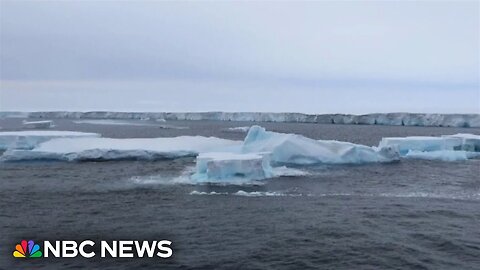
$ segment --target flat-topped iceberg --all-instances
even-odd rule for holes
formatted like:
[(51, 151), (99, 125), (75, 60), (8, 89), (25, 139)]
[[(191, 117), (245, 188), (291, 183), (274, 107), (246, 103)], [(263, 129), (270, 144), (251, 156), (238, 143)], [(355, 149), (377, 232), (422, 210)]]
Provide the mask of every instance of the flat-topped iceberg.
[(245, 139), (241, 149), (242, 153), (262, 153), (266, 152), (270, 153), (270, 159), (272, 163), (283, 164), (293, 164), (304, 165), (321, 163), (330, 164), (356, 164), (374, 162), (390, 162), (400, 159), (395, 147), (386, 146), (377, 148), (345, 142), (326, 140), (316, 140), (295, 134), (286, 134), (267, 131), (263, 128), (258, 126), (252, 126), (249, 131)]
[(239, 145), (241, 142), (212, 137), (192, 136), (181, 136), (170, 138), (138, 138), (124, 139), (102, 138), (74, 138), (52, 139), (41, 144), (29, 151), (15, 150), (8, 150), (2, 155), (2, 160), (7, 161), (46, 159), (73, 161), (98, 160), (111, 160), (128, 159), (151, 160), (189, 156), (195, 156), (200, 152), (231, 147)]
[[(444, 135), (440, 137), (423, 136), (403, 137), (392, 137), (382, 138), (379, 144), (379, 147), (384, 147), (389, 146), (398, 147), (399, 152), (402, 156), (406, 156), (410, 151), (410, 157), (416, 156), (420, 157), (419, 152), (433, 152), (435, 151), (438, 156), (438, 151), (446, 151), (445, 155), (448, 156), (451, 151), (459, 151), (480, 152), (480, 135), (468, 134), (457, 134), (453, 135)], [(455, 154), (459, 156), (459, 153)]]
[(198, 182), (214, 182), (223, 181), (226, 179), (233, 181), (236, 179), (242, 179), (247, 178), (251, 180), (259, 180), (271, 177), (273, 176), (272, 169), (267, 155), (260, 153), (238, 154), (236, 153), (215, 152), (211, 153), (202, 153), (197, 156), (196, 163), (196, 173), (191, 177)]
[(200, 153), (196, 160), (196, 173), (191, 177), (198, 182), (241, 182), (242, 179), (259, 180), (272, 177), (304, 174), (304, 172), (280, 166), (286, 164), (305, 165), (322, 163), (331, 164), (355, 164), (373, 162), (388, 162), (400, 159), (395, 147), (376, 148), (346, 142), (319, 140), (310, 139), (300, 135), (279, 133), (267, 131), (263, 128), (258, 126), (252, 126), (242, 144), (236, 147), (225, 149), (219, 153)]
[(461, 151), (447, 150), (433, 151), (429, 152), (411, 150), (406, 153), (405, 158), (412, 159), (438, 160), (443, 161), (463, 161), (469, 159), (480, 157), (480, 153), (460, 150)]
[(100, 134), (95, 133), (91, 133), (68, 131), (10, 131), (6, 132), (0, 132), (0, 150), (13, 149), (32, 149), (41, 143), (45, 142), (52, 139), (59, 138), (75, 138), (96, 137), (100, 137)]
[(387, 137), (382, 139), (379, 144), (379, 147), (386, 147), (390, 146), (394, 147), (398, 147), (399, 152), (402, 156), (411, 151), (420, 151), (425, 152), (445, 150), (460, 150), (462, 142), (458, 139), (454, 138), (441, 137), (421, 136), (411, 136), (409, 137)]
[(469, 151), (474, 152), (480, 152), (480, 135), (468, 134), (457, 134), (453, 135), (446, 135), (442, 136), (443, 138), (450, 139), (456, 139), (460, 141), (461, 143), (461, 150)]

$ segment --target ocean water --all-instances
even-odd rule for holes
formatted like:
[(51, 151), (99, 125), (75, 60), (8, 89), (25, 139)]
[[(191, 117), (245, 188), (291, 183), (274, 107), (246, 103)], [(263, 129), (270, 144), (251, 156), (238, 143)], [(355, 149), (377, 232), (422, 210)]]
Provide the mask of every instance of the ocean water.
[[(64, 163), (60, 162), (24, 162), (0, 164), (0, 269), (282, 269), (480, 269), (480, 160), (452, 162), (408, 160), (388, 164), (297, 166), (308, 175), (276, 178), (239, 185), (194, 185), (188, 178), (194, 165), (194, 157), (173, 160)], [(12, 257), (15, 244), (22, 239), (47, 240), (172, 240), (173, 256), (167, 259), (155, 258), (92, 258), (20, 260)], [(58, 118), (55, 129), (98, 132), (107, 137), (166, 137), (182, 135), (200, 135), (242, 140), (246, 133), (226, 132), (225, 128), (252, 125), (246, 122), (184, 121), (155, 122), (150, 121), (125, 121), (118, 123), (88, 121), (80, 123)], [(301, 134), (312, 138), (341, 140), (375, 146), (383, 136), (398, 136), (455, 134), (459, 132), (480, 134), (480, 129), (416, 127), (329, 125), (290, 123), (256, 123), (274, 131)], [(21, 119), (0, 119), (1, 131), (19, 129)]]

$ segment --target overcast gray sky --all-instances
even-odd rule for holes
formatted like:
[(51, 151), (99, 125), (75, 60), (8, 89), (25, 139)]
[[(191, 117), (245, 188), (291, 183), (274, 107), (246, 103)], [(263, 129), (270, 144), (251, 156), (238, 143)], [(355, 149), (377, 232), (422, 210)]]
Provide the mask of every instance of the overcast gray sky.
[(289, 111), (313, 113), (360, 113), (406, 111), (411, 112), (480, 113), (480, 7), (478, 1), (400, 1), (238, 2), (76, 1), (0, 1), (0, 110), (110, 110), (133, 111)]

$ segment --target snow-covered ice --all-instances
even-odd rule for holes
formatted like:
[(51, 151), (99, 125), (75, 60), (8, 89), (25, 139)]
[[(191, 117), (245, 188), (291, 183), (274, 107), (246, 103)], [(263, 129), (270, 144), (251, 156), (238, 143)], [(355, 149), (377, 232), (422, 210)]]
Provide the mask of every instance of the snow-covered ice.
[(148, 126), (153, 125), (152, 123), (144, 122), (139, 122), (141, 121), (135, 122), (121, 120), (103, 119), (86, 119), (84, 120), (77, 120), (73, 121), (73, 123), (77, 124), (81, 124), (102, 125), (117, 125), (138, 126)]
[[(462, 151), (476, 152), (480, 152), (480, 135), (468, 134), (457, 134), (453, 135), (444, 135), (440, 137), (419, 136), (411, 137), (391, 137), (383, 138), (379, 144), (379, 147), (391, 146), (398, 147), (400, 154), (403, 156), (410, 152), (410, 157), (419, 156), (418, 152), (433, 152), (446, 151), (444, 154), (448, 156), (450, 152), (464, 150)], [(456, 153), (457, 156), (462, 154)]]
[(456, 134), (454, 135), (446, 135), (442, 136), (443, 138), (452, 139), (456, 139), (461, 141), (461, 149), (467, 151), (476, 152), (480, 152), (480, 135), (468, 134)]
[(55, 138), (75, 138), (96, 137), (100, 137), (100, 134), (95, 133), (91, 133), (68, 131), (12, 131), (0, 132), (0, 150), (13, 149), (31, 149), (39, 144)]
[(243, 154), (219, 152), (221, 153), (201, 153), (197, 156), (196, 163), (196, 173), (191, 177), (199, 182), (215, 182), (227, 180), (234, 181), (236, 178), (241, 179), (259, 180), (271, 177), (273, 175), (271, 166), (268, 158), (268, 154), (257, 153)]
[(224, 129), (225, 132), (233, 132), (244, 133), (248, 132), (248, 131), (250, 128), (250, 126), (242, 126), (238, 127), (232, 127)]
[(239, 145), (241, 142), (212, 137), (192, 136), (181, 136), (170, 138), (138, 138), (124, 139), (102, 138), (71, 138), (53, 139), (45, 142), (39, 145), (30, 151), (12, 150), (5, 152), (1, 158), (5, 161), (31, 160), (40, 159), (54, 159), (71, 161), (92, 160), (142, 159), (151, 160), (166, 158), (173, 158), (187, 156), (194, 156), (201, 152)]
[(474, 158), (480, 157), (480, 153), (460, 150), (461, 151), (445, 150), (426, 152), (412, 150), (407, 152), (404, 158), (415, 159), (437, 160), (446, 161), (461, 161)]
[(196, 173), (191, 177), (198, 182), (238, 182), (248, 180), (259, 180), (274, 177), (294, 175), (293, 176), (305, 175), (305, 172), (278, 165), (285, 164), (307, 165), (320, 163), (337, 164), (353, 164), (373, 162), (391, 162), (399, 158), (396, 148), (390, 147), (376, 148), (344, 142), (332, 141), (319, 141), (294, 134), (286, 134), (270, 132), (259, 126), (252, 126), (240, 147), (232, 147), (228, 150), (224, 148), (221, 153), (200, 153), (197, 157)]
[(303, 165), (320, 163), (335, 164), (353, 164), (375, 162), (389, 162), (398, 160), (399, 156), (395, 148), (388, 146), (377, 148), (345, 142), (325, 140), (316, 140), (295, 134), (286, 134), (267, 131), (263, 128), (258, 126), (252, 126), (244, 141), (241, 151), (244, 153), (259, 153), (270, 152), (271, 163), (288, 164), (294, 164)]
[(54, 126), (54, 124), (52, 120), (34, 121), (24, 121), (26, 120), (22, 121), (22, 124), (24, 128), (35, 129), (46, 129), (50, 128)]

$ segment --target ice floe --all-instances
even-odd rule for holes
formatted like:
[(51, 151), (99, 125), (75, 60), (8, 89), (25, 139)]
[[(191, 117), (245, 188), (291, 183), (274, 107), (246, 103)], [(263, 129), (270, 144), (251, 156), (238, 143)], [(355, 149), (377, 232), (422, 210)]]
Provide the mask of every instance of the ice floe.
[(316, 140), (295, 134), (286, 134), (267, 131), (263, 128), (258, 126), (252, 126), (247, 135), (242, 146), (242, 153), (270, 153), (270, 159), (272, 163), (283, 164), (291, 164), (304, 165), (321, 163), (328, 164), (354, 164), (374, 162), (391, 162), (399, 159), (398, 153), (394, 147), (387, 146), (378, 148), (345, 142), (326, 140)]
[(244, 133), (248, 132), (248, 131), (250, 128), (250, 126), (241, 126), (239, 127), (232, 127), (224, 129), (223, 131), (228, 132), (233, 132)]
[(24, 120), (23, 122), (22, 120), (22, 125), (24, 128), (35, 129), (47, 129), (55, 126), (52, 120), (34, 121), (28, 121)]
[(196, 173), (191, 177), (200, 182), (206, 181), (211, 182), (223, 181), (226, 179), (233, 180), (236, 178), (242, 179), (247, 178), (253, 180), (259, 180), (272, 177), (273, 175), (268, 157), (268, 153), (264, 154), (260, 153), (252, 153), (242, 154), (223, 152), (218, 153), (213, 152), (209, 153), (201, 153), (197, 156), (196, 163)]
[(167, 158), (174, 158), (188, 156), (196, 156), (198, 153), (214, 149), (234, 146), (240, 144), (241, 142), (212, 137), (192, 136), (182, 136), (170, 138), (136, 138), (124, 139), (102, 138), (71, 138), (53, 139), (42, 143), (30, 151), (14, 150), (7, 150), (1, 158), (5, 161), (33, 160), (40, 159), (48, 159), (72, 161), (99, 160), (113, 160), (126, 159), (153, 160)]
[(421, 151), (409, 150), (405, 156), (405, 158), (414, 159), (436, 160), (447, 161), (461, 161), (470, 159), (480, 157), (480, 152), (472, 152), (460, 150), (461, 151), (446, 150), (426, 152), (427, 151)]
[(387, 147), (385, 146), (397, 147), (401, 156), (413, 159), (427, 159), (449, 161), (453, 161), (464, 160), (478, 157), (480, 150), (480, 135), (468, 134), (457, 134), (453, 135), (444, 135), (440, 137), (419, 136), (411, 137), (391, 137), (383, 138), (379, 144), (379, 147)]
[(91, 133), (68, 131), (10, 131), (0, 132), (0, 150), (13, 149), (31, 149), (35, 147), (41, 143), (57, 138), (81, 138), (90, 137), (88, 138), (100, 137), (100, 134), (95, 133)]

